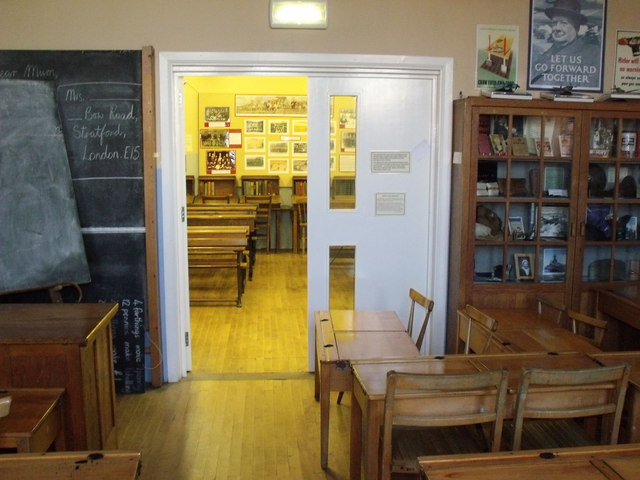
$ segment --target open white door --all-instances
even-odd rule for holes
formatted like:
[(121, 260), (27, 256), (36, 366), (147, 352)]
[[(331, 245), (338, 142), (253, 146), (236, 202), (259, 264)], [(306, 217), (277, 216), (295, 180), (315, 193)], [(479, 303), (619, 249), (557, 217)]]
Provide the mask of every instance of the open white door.
[[(355, 246), (355, 309), (394, 309), (406, 321), (409, 307), (408, 290), (412, 287), (436, 301), (425, 349), (430, 352), (443, 352), (447, 287), (450, 151), (449, 124), (442, 125), (442, 94), (434, 78), (381, 72), (377, 74), (309, 78), (309, 100), (308, 247), (308, 277), (309, 331), (313, 337), (313, 311), (329, 308), (329, 270), (331, 246)], [(355, 182), (356, 204), (354, 209), (332, 209), (330, 199), (330, 156), (334, 156), (334, 169), (340, 170), (342, 152), (330, 152), (330, 135), (340, 135), (340, 121), (334, 134), (329, 131), (331, 99), (347, 96), (355, 97), (357, 126)], [(309, 351), (315, 349), (310, 338)]]
[[(160, 287), (165, 381), (174, 382), (186, 375), (190, 367), (190, 350), (185, 340), (189, 330), (188, 268), (185, 244), (184, 201), (184, 150), (182, 134), (181, 78), (190, 75), (248, 75), (307, 76), (309, 80), (309, 233), (308, 319), (309, 325), (309, 370), (313, 369), (314, 345), (313, 310), (328, 308), (328, 245), (356, 245), (356, 308), (390, 308), (406, 318), (409, 285), (436, 299), (428, 349), (433, 353), (444, 349), (449, 213), (452, 60), (443, 58), (392, 56), (312, 54), (159, 52), (160, 127), (160, 158), (158, 171), (159, 201)], [(357, 205), (354, 211), (329, 211), (329, 150), (328, 99), (329, 95), (356, 95), (358, 99), (357, 180)], [(373, 174), (370, 169), (371, 152), (402, 151), (410, 153), (410, 172), (406, 174)], [(405, 193), (405, 213), (401, 216), (380, 216), (375, 214), (375, 193)]]

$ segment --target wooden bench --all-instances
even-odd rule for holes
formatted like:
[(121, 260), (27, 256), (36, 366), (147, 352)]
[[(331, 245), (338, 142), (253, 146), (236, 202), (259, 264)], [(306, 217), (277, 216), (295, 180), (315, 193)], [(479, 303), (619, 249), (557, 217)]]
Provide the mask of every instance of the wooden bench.
[[(210, 227), (203, 229), (197, 229), (191, 228), (188, 232), (188, 242), (189, 268), (204, 268), (208, 269), (229, 268), (237, 269), (237, 295), (233, 301), (239, 308), (242, 304), (242, 296), (244, 292), (246, 275), (247, 270), (251, 265), (248, 248), (249, 236), (248, 227), (234, 230), (225, 229), (219, 230)], [(230, 302), (229, 299), (191, 298), (191, 304), (213, 305)]]

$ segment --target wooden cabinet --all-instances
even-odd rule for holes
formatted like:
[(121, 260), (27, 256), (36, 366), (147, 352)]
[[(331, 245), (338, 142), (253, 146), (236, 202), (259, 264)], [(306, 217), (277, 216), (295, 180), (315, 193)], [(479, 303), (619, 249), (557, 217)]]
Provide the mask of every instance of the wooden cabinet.
[(581, 311), (593, 313), (595, 308), (594, 289), (637, 284), (640, 268), (640, 243), (637, 233), (637, 220), (640, 215), (640, 201), (636, 185), (640, 178), (640, 154), (636, 140), (640, 133), (640, 104), (633, 102), (607, 102), (585, 103), (538, 100), (527, 101), (469, 98), (454, 101), (453, 149), (458, 160), (453, 165), (447, 348), (454, 349), (456, 310), (468, 303), (481, 307), (534, 307), (536, 294), (544, 294)]
[(65, 389), (64, 411), (66, 442), (67, 450), (117, 449), (114, 374), (113, 368), (111, 320), (118, 310), (118, 304), (60, 304), (0, 304), (0, 388), (23, 388), (56, 387)]
[(198, 195), (226, 195), (231, 194), (234, 199), (236, 196), (236, 179), (235, 175), (230, 175), (222, 174), (220, 175), (202, 175), (198, 177)]
[(292, 196), (307, 196), (307, 176), (295, 176), (295, 174), (292, 178)]
[(243, 175), (241, 179), (242, 195), (279, 195), (279, 175)]

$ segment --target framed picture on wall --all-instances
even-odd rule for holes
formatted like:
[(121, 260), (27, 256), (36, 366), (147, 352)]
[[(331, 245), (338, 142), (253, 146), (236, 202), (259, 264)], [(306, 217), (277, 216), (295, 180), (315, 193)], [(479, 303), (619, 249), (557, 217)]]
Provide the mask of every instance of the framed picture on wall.
[(306, 135), (308, 131), (308, 129), (307, 120), (292, 120), (292, 134), (297, 135)]
[(307, 142), (293, 142), (292, 145), (292, 155), (297, 156), (306, 156), (307, 154)]
[(266, 160), (264, 155), (245, 155), (245, 170), (264, 170), (266, 167)]
[(245, 152), (265, 152), (266, 146), (265, 137), (246, 137), (245, 144)]
[(289, 160), (285, 158), (284, 159), (278, 158), (269, 158), (268, 163), (268, 169), (269, 173), (278, 174), (284, 174), (289, 173)]
[(236, 116), (284, 116), (307, 117), (307, 95), (257, 95), (237, 94), (235, 97)]
[(307, 158), (303, 158), (305, 159), (293, 159), (292, 162), (292, 172), (295, 174), (307, 173)]
[(228, 122), (230, 119), (230, 106), (210, 106), (205, 108), (204, 113), (204, 118), (205, 122)]
[(200, 148), (229, 148), (230, 143), (229, 130), (223, 129), (200, 129)]
[(236, 174), (236, 150), (226, 151), (215, 150), (206, 152), (206, 168), (207, 174)]
[(281, 142), (277, 141), (275, 142), (269, 142), (268, 149), (269, 147), (268, 154), (274, 156), (289, 156), (289, 142)]
[(531, 0), (530, 7), (529, 58), (527, 89), (548, 90), (570, 86), (575, 91), (602, 92), (604, 44), (606, 19), (606, 0), (592, 0), (588, 2), (575, 0)]
[(289, 120), (269, 120), (269, 129), (268, 133), (274, 135), (285, 135), (289, 134)]
[(245, 134), (251, 135), (256, 134), (265, 134), (265, 126), (266, 120), (262, 119), (245, 119)]

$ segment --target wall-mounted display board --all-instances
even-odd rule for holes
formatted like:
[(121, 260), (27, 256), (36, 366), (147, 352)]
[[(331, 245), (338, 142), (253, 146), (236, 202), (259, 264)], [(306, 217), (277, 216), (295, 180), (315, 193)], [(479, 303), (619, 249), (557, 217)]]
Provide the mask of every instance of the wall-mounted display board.
[[(59, 278), (82, 284), (83, 302), (117, 302), (121, 308), (113, 321), (114, 365), (117, 391), (123, 393), (143, 392), (145, 385), (145, 355), (150, 354), (151, 381), (155, 386), (162, 383), (157, 283), (157, 265), (155, 197), (153, 49), (146, 46), (143, 50), (123, 51), (0, 51), (0, 81), (7, 81), (20, 92), (39, 84), (41, 89), (50, 89), (54, 95), (53, 108), (60, 121), (58, 128), (49, 133), (53, 136), (62, 134), (67, 156), (72, 190), (66, 200), (74, 197), (83, 245), (89, 272), (85, 277)], [(23, 187), (35, 188), (31, 178), (45, 175), (46, 152), (38, 151), (36, 139), (48, 134), (38, 128), (38, 119), (51, 111), (33, 108), (22, 112), (24, 141), (14, 142), (11, 147), (0, 151), (0, 165), (6, 170), (8, 162), (12, 162), (13, 182), (2, 182), (3, 189), (13, 193), (6, 198), (16, 207), (2, 210), (4, 216), (13, 210), (33, 215), (49, 210), (47, 193), (42, 190), (32, 195), (22, 195)], [(1, 301), (22, 302), (46, 301), (33, 292), (3, 296)], [(21, 285), (20, 290), (43, 287), (33, 266), (31, 284)], [(14, 244), (0, 244), (0, 251), (17, 251), (19, 239), (14, 237)], [(61, 208), (49, 215), (67, 215), (67, 207)], [(0, 123), (0, 136), (4, 136), (5, 126)], [(51, 182), (56, 182), (57, 168)], [(56, 223), (47, 217), (45, 222)]]

